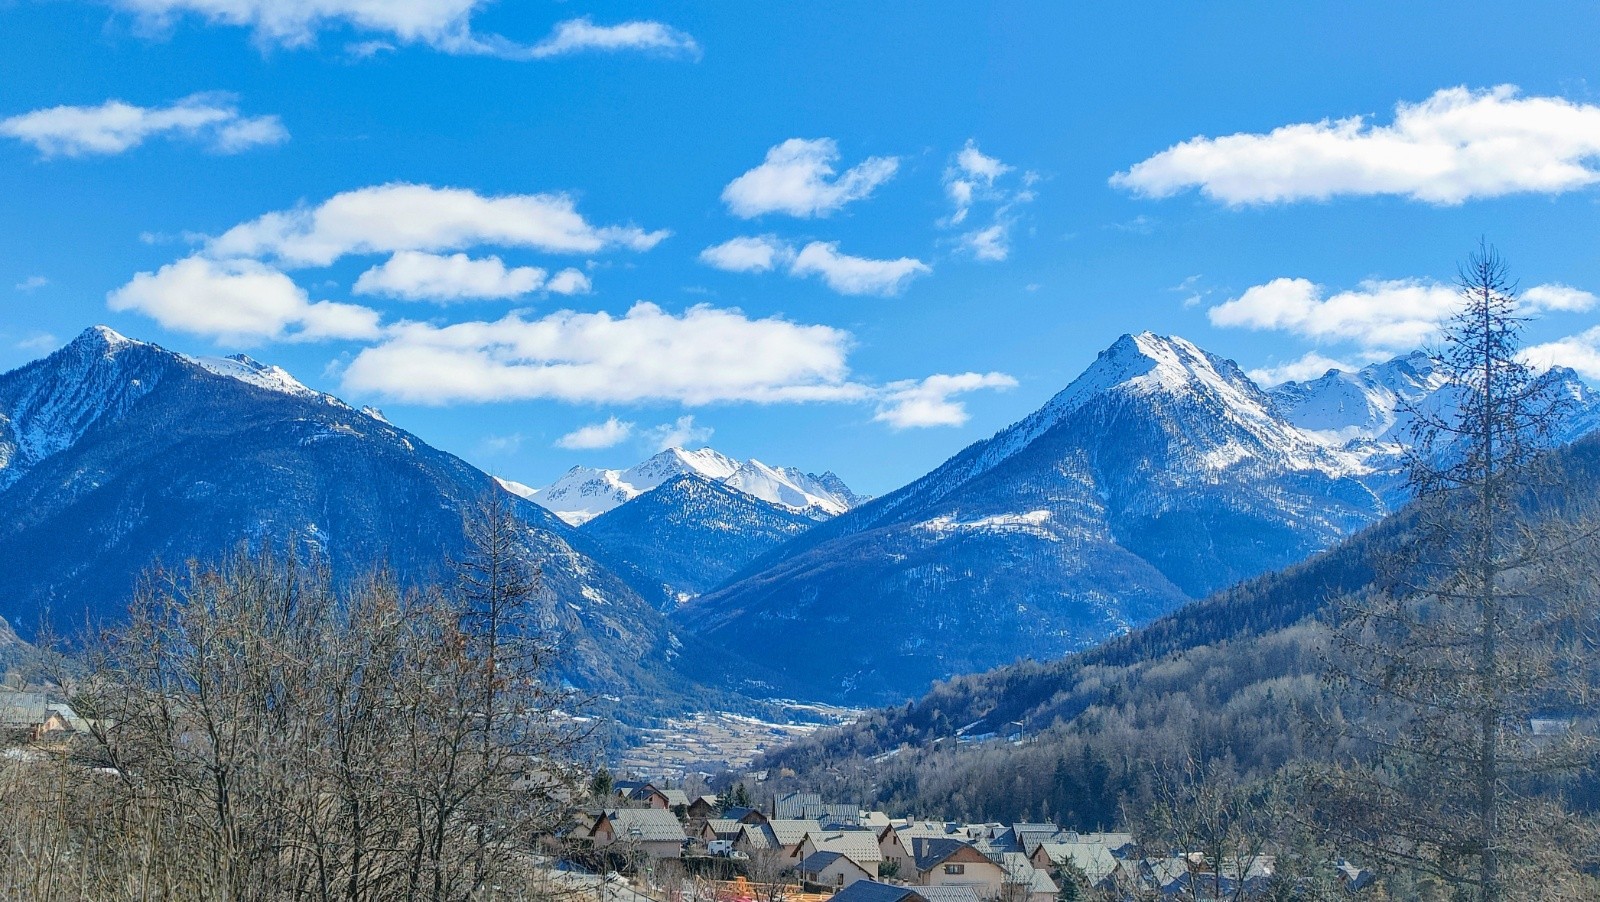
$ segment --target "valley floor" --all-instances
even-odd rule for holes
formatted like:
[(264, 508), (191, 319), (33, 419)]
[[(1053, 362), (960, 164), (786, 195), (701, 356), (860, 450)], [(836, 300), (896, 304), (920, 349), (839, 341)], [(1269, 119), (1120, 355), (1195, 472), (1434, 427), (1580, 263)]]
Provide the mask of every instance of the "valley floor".
[(641, 730), (643, 741), (623, 754), (618, 763), (620, 773), (645, 774), (678, 782), (690, 774), (744, 770), (760, 754), (809, 735), (822, 728), (851, 722), (861, 714), (861, 710), (816, 703), (784, 702), (785, 722), (770, 722), (751, 716), (725, 712), (705, 712), (668, 720), (666, 726)]

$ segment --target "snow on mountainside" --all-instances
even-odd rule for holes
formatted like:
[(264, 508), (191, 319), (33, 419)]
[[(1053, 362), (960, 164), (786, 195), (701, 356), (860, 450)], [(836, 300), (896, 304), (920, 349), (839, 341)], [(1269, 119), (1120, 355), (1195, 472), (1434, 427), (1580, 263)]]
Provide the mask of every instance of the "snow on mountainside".
[[(1390, 497), (1368, 484), (1377, 474), (1370, 457), (1325, 435), (1353, 424), (1335, 419), (1335, 390), (1266, 393), (1232, 362), (1209, 354), (1186, 340), (1144, 333), (1120, 337), (1065, 389), (1027, 418), (964, 451), (907, 487), (820, 524), (681, 609), (681, 621), (713, 642), (774, 650), (774, 659), (791, 662), (789, 676), (822, 698), (888, 701), (922, 691), (929, 680), (994, 666), (1021, 656), (1051, 657), (1095, 643), (1226, 585), (1304, 559), (1388, 512)], [(1401, 393), (1410, 377), (1398, 366), (1368, 375), (1371, 386)], [(1360, 422), (1379, 434), (1394, 424), (1368, 411)], [(1282, 412), (1287, 406), (1318, 432), (1302, 428)], [(826, 622), (826, 631), (800, 626)]]
[(837, 476), (829, 472), (817, 477), (792, 468), (774, 468), (755, 460), (740, 462), (707, 448), (692, 450), (671, 447), (626, 470), (574, 467), (555, 482), (527, 497), (574, 525), (580, 525), (627, 502), (680, 475), (693, 475), (729, 486), (781, 508), (818, 520), (840, 514), (860, 502), (861, 498), (850, 491)]
[[(244, 359), (194, 359), (96, 327), (51, 355), (0, 376), (0, 562), (28, 562), (27, 566), (0, 566), (0, 617), (27, 627), (48, 614), (60, 630), (119, 616), (142, 573), (157, 562), (213, 561), (247, 543), (317, 549), (340, 579), (365, 575), (379, 562), (407, 584), (439, 581), (465, 548), (464, 521), (494, 484), (487, 475), (382, 419), (302, 386), (280, 370)], [(526, 528), (517, 541), (541, 569), (546, 590), (538, 599), (538, 619), (561, 634), (560, 676), (577, 686), (638, 700), (632, 713), (664, 711), (706, 691), (685, 679), (671, 662), (693, 651), (694, 639), (679, 634), (607, 564), (603, 550), (540, 506), (515, 501)]]
[(715, 586), (763, 554), (813, 527), (814, 521), (802, 513), (763, 501), (728, 484), (685, 473), (582, 525), (581, 533), (630, 565), (623, 577), (642, 576), (649, 584), (637, 586), (647, 598), (654, 598), (663, 609), (670, 609)]
[(300, 382), (282, 368), (261, 363), (242, 353), (223, 357), (195, 357), (183, 355), (188, 360), (213, 373), (235, 379), (258, 387), (299, 397), (319, 399), (336, 404), (343, 404), (332, 396), (314, 391)]
[(159, 384), (165, 370), (142, 355), (119, 356), (118, 351), (133, 346), (154, 347), (131, 341), (105, 326), (95, 326), (55, 354), (55, 364), (48, 367), (40, 360), (15, 372), (36, 374), (37, 378), (20, 380), (9, 396), (0, 398), (0, 491), (15, 483), (43, 459), (70, 446), (101, 420), (118, 417)]
[[(1369, 471), (1368, 483), (1393, 505), (1404, 501), (1405, 486), (1400, 471), (1413, 436), (1417, 413), (1447, 421), (1456, 416), (1458, 400), (1426, 352), (1418, 351), (1354, 371), (1331, 370), (1315, 380), (1283, 383), (1269, 391), (1277, 415), (1312, 438), (1353, 458)], [(1558, 444), (1569, 443), (1600, 428), (1600, 399), (1573, 370), (1557, 367), (1545, 376), (1566, 398), (1558, 425), (1551, 437)]]

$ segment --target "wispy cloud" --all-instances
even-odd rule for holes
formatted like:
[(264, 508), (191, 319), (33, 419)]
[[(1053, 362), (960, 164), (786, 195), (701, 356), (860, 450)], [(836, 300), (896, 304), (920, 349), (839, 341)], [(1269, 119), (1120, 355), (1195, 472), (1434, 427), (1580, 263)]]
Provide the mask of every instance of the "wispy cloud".
[(612, 415), (602, 422), (586, 425), (558, 438), (554, 444), (558, 447), (571, 450), (590, 450), (610, 448), (621, 443), (633, 435), (635, 428), (635, 423), (620, 420)]
[(923, 428), (939, 426), (962, 426), (968, 421), (969, 415), (963, 403), (952, 399), (957, 395), (984, 389), (1010, 389), (1017, 385), (1015, 378), (1002, 373), (992, 372), (984, 374), (969, 372), (955, 375), (936, 374), (923, 379), (890, 383), (882, 391), (875, 420), (887, 423), (894, 429)]
[(738, 311), (701, 305), (675, 315), (642, 301), (623, 315), (561, 311), (533, 320), (514, 314), (493, 322), (466, 322), (445, 326), (404, 322), (391, 328), (382, 343), (362, 350), (343, 373), (348, 389), (422, 403), (545, 398), (586, 403), (669, 401), (692, 405), (736, 401), (767, 403), (860, 397), (866, 389), (848, 381), (847, 352), (849, 334), (831, 327), (799, 324), (777, 318), (752, 319)]
[(403, 251), (393, 255), (389, 260), (362, 273), (351, 290), (358, 295), (377, 295), (410, 300), (422, 300), (446, 303), (471, 300), (516, 298), (541, 290), (559, 294), (584, 293), (590, 288), (588, 278), (580, 271), (570, 268), (550, 277), (545, 269), (531, 266), (507, 267), (499, 257), (473, 258), (463, 253), (446, 256), (416, 251)]
[(660, 425), (647, 431), (646, 436), (656, 451), (666, 450), (670, 448), (690, 448), (708, 443), (714, 433), (713, 428), (706, 426), (697, 426), (692, 415), (678, 417), (673, 423)]
[(1008, 258), (1011, 250), (1011, 234), (1018, 206), (1034, 199), (1033, 186), (1039, 177), (1031, 172), (1017, 174), (1014, 167), (982, 152), (972, 139), (952, 158), (943, 175), (944, 191), (954, 207), (951, 214), (940, 223), (947, 227), (963, 226), (976, 206), (989, 207), (988, 223), (963, 231), (958, 238), (958, 245), (974, 258), (983, 261), (1002, 261)]
[(588, 17), (560, 22), (547, 38), (521, 52), (514, 50), (505, 55), (523, 55), (537, 59), (590, 52), (613, 52), (629, 51), (698, 57), (702, 54), (698, 43), (688, 34), (659, 22), (644, 20), (629, 21), (615, 25), (596, 25)]
[(1556, 366), (1570, 367), (1589, 380), (1600, 380), (1600, 327), (1593, 327), (1581, 333), (1550, 342), (1533, 345), (1524, 350), (1523, 357), (1531, 364), (1541, 369)]
[(1312, 351), (1290, 361), (1249, 370), (1246, 374), (1260, 386), (1269, 387), (1292, 381), (1305, 381), (1319, 378), (1331, 370), (1353, 371), (1359, 369), (1361, 364), (1334, 358)]
[(52, 350), (59, 346), (60, 342), (55, 335), (45, 332), (36, 332), (15, 343), (15, 347), (21, 350), (32, 351), (45, 351)]
[(1395, 195), (1442, 206), (1517, 193), (1557, 194), (1600, 182), (1594, 163), (1600, 155), (1600, 107), (1553, 97), (1522, 97), (1514, 85), (1478, 91), (1462, 87), (1442, 89), (1420, 103), (1398, 103), (1391, 125), (1373, 125), (1361, 116), (1282, 126), (1267, 133), (1240, 133), (1217, 138), (1198, 137), (1182, 142), (1112, 176), (1111, 183), (1141, 195), (1161, 198), (1196, 187), (1207, 197), (1232, 205), (1321, 200), (1347, 195)]
[(800, 250), (789, 267), (793, 275), (818, 275), (832, 289), (842, 294), (859, 295), (892, 295), (900, 293), (913, 278), (932, 272), (931, 267), (917, 259), (906, 257), (889, 260), (872, 259), (843, 254), (838, 249), (838, 243), (813, 241)]
[[(1398, 351), (1414, 349), (1437, 337), (1440, 325), (1462, 304), (1456, 287), (1427, 279), (1366, 280), (1353, 289), (1328, 293), (1324, 287), (1303, 278), (1280, 278), (1248, 289), (1240, 295), (1208, 309), (1207, 316), (1214, 326), (1285, 332), (1318, 342), (1347, 342), (1363, 348)], [(1596, 302), (1592, 294), (1562, 285), (1549, 284), (1530, 287), (1521, 296), (1519, 308), (1526, 314), (1589, 309)]]
[(772, 235), (736, 237), (720, 244), (705, 248), (699, 255), (700, 262), (724, 271), (753, 273), (766, 272), (792, 261), (795, 252), (788, 243)]
[(355, 57), (368, 57), (406, 45), (421, 45), (450, 54), (495, 56), (517, 60), (537, 60), (588, 52), (643, 52), (661, 55), (698, 57), (701, 49), (690, 35), (662, 23), (648, 20), (633, 20), (611, 25), (596, 24), (586, 16), (557, 23), (545, 39), (530, 45), (499, 35), (474, 32), (471, 18), (493, 0), (277, 0), (111, 0), (116, 6), (137, 16), (150, 28), (163, 29), (188, 14), (214, 25), (248, 28), (261, 46), (304, 47), (314, 44), (322, 31), (341, 27), (379, 37), (351, 42), (345, 49)]
[(254, 147), (288, 141), (288, 133), (277, 116), (245, 116), (239, 110), (235, 96), (221, 93), (196, 94), (164, 107), (143, 107), (112, 99), (97, 106), (57, 106), (0, 119), (0, 134), (31, 144), (44, 158), (120, 154), (158, 137), (195, 142), (217, 153), (236, 153)]
[(870, 157), (842, 173), (836, 173), (834, 166), (841, 157), (836, 143), (832, 138), (808, 139), (792, 138), (769, 149), (762, 164), (737, 177), (725, 187), (721, 197), (731, 213), (744, 219), (771, 213), (781, 213), (801, 218), (826, 217), (850, 203), (867, 197), (879, 186), (893, 177), (899, 167), (896, 157)]
[(771, 235), (734, 238), (703, 250), (698, 258), (705, 264), (724, 271), (754, 273), (767, 272), (781, 267), (794, 277), (818, 276), (833, 290), (841, 294), (890, 296), (900, 293), (912, 279), (931, 272), (931, 267), (916, 258), (875, 259), (840, 253), (838, 242), (810, 242), (798, 251), (787, 242)]
[(507, 455), (516, 453), (521, 447), (525, 440), (521, 433), (502, 434), (491, 434), (484, 437), (479, 443), (481, 452), (490, 455)]
[(44, 276), (38, 275), (34, 275), (26, 278), (19, 282), (14, 286), (14, 290), (25, 293), (29, 293), (50, 285), (50, 280)]
[(528, 248), (557, 253), (593, 253), (613, 248), (648, 250), (667, 237), (667, 231), (646, 231), (634, 226), (595, 226), (578, 213), (575, 199), (566, 193), (486, 196), (470, 190), (404, 183), (391, 183), (339, 193), (315, 207), (303, 206), (268, 214), (234, 227), (210, 242), (207, 249), (211, 256), (269, 258), (290, 266), (325, 266), (346, 255), (420, 251), (433, 253), (465, 249), (478, 245)]

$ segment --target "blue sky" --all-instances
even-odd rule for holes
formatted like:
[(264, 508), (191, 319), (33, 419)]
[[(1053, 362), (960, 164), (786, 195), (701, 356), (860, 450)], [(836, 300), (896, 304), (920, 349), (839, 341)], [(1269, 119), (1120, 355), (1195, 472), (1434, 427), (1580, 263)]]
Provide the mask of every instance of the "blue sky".
[(1385, 357), (1427, 337), (1457, 263), (1484, 235), (1504, 252), (1527, 290), (1530, 344), (1600, 380), (1596, 204), (1600, 199), (1600, 12), (1571, 4), (1117, 4), (1014, 3), (609, 4), (398, 0), (374, 16), (352, 0), (306, 0), (298, 21), (267, 0), (0, 1), (0, 369), (40, 356), (94, 322), (192, 354), (246, 352), (356, 404), (370, 403), (429, 441), (505, 477), (543, 485), (574, 464), (628, 466), (673, 437), (812, 471), (832, 469), (866, 493), (890, 490), (1040, 405), (1124, 331), (1176, 333), (1274, 378)]

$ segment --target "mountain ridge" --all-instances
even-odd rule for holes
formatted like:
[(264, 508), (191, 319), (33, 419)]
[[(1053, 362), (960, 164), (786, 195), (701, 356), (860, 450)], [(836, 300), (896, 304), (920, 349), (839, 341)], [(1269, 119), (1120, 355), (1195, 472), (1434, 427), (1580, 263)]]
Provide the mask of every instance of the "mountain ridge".
[[(1034, 413), (961, 451), (921, 479), (819, 526), (751, 563), (718, 589), (690, 602), (676, 616), (685, 627), (717, 643), (780, 649), (779, 660), (798, 661), (796, 679), (830, 700), (888, 701), (913, 695), (931, 680), (988, 668), (1019, 657), (1053, 657), (1080, 650), (1226, 586), (1300, 561), (1387, 514), (1405, 490), (1380, 455), (1312, 433), (1288, 421), (1283, 411), (1295, 390), (1264, 391), (1233, 362), (1210, 354), (1184, 339), (1146, 333), (1122, 335), (1070, 384)], [(836, 624), (834, 632), (868, 628), (866, 612), (891, 635), (904, 634), (896, 656), (882, 646), (824, 645), (794, 634), (794, 619)], [(1597, 405), (1577, 383), (1590, 411)], [(932, 648), (933, 660), (915, 660)]]

